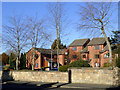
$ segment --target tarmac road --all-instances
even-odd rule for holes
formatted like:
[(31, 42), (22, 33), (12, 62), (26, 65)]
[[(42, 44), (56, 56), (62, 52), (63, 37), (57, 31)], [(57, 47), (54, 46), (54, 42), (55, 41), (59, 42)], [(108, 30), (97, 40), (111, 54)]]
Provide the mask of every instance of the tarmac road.
[(82, 89), (72, 88), (56, 88), (52, 87), (54, 88), (46, 87), (41, 87), (37, 86), (39, 87), (34, 86), (30, 86), (16, 85), (11, 85), (6, 84), (2, 85), (2, 90), (87, 90), (85, 89), (84, 89), (80, 88)]
[(29, 82), (21, 81), (23, 82), (19, 81), (6, 81), (8, 82), (4, 82), (0, 84), (1, 87), (2, 85), (2, 90), (117, 90), (115, 89), (120, 90), (120, 88), (119, 87), (115, 88), (111, 88), (108, 86), (102, 86), (102, 87), (99, 85), (92, 85), (94, 86), (87, 84), (89, 85), (85, 84), (81, 85), (83, 84), (76, 84), (62, 83), (64, 84), (58, 83), (51, 83), (37, 82)]

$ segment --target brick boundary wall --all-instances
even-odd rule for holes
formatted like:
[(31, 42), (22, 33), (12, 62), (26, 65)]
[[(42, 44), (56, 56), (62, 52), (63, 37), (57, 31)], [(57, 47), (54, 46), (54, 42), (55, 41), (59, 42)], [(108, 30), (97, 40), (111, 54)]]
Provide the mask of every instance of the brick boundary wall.
[(53, 82), (68, 83), (68, 82), (75, 83), (93, 84), (97, 84), (112, 85), (120, 85), (120, 69), (116, 68), (112, 69), (114, 70), (105, 69), (101, 69), (97, 68), (99, 69), (91, 68), (69, 68), (69, 72), (62, 72), (52, 71), (48, 72), (42, 71), (0, 71), (0, 77), (1, 77), (3, 81), (12, 80), (26, 81), (30, 81), (47, 82)]

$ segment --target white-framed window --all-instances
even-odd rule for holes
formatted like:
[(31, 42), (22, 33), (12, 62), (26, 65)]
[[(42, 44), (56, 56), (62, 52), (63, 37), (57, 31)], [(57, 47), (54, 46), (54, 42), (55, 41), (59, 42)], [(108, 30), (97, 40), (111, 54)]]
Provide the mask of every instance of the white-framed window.
[(77, 47), (73, 47), (72, 50), (76, 51), (77, 49)]
[(109, 58), (109, 53), (105, 54), (104, 53), (104, 58)]

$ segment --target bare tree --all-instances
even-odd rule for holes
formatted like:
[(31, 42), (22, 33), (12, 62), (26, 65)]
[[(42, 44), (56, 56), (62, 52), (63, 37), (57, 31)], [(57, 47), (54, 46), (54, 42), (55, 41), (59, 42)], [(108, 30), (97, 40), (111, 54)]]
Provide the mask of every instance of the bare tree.
[(34, 70), (35, 55), (35, 49), (39, 44), (39, 47), (42, 47), (46, 44), (47, 40), (48, 42), (50, 37), (49, 33), (46, 33), (48, 32), (44, 29), (45, 23), (46, 20), (42, 19), (38, 19), (37, 16), (34, 18), (29, 17), (27, 21), (28, 21), (27, 24), (28, 22), (27, 26), (30, 31), (29, 32), (29, 37), (30, 35), (29, 39), (32, 46), (33, 49), (34, 47), (33, 54), (33, 59), (32, 63), (33, 61), (32, 66), (32, 70)]
[(57, 46), (57, 57), (58, 69), (59, 67), (59, 57), (58, 59), (59, 53), (59, 41), (61, 37), (61, 34), (64, 34), (62, 32), (64, 27), (66, 26), (67, 22), (66, 23), (67, 19), (64, 12), (65, 12), (64, 8), (63, 7), (64, 5), (59, 2), (55, 2), (57, 3), (53, 3), (48, 5), (48, 9), (50, 17), (50, 23), (52, 27), (56, 30)]
[(106, 3), (100, 2), (102, 3), (98, 2), (100, 3), (86, 3), (86, 4), (85, 6), (81, 6), (80, 9), (79, 13), (81, 20), (80, 18), (79, 26), (79, 30), (86, 30), (92, 32), (90, 33), (97, 32), (101, 31), (104, 36), (107, 43), (107, 45), (109, 49), (109, 59), (111, 64), (112, 62), (112, 53), (111, 46), (108, 40), (108, 38), (105, 32), (106, 29), (107, 31), (107, 28), (105, 27), (109, 26), (110, 22), (110, 18), (112, 14), (111, 9), (111, 3)]
[(16, 66), (16, 70), (18, 70), (18, 64), (20, 64), (20, 54), (21, 50), (23, 50), (27, 45), (27, 39), (28, 41), (27, 36), (27, 32), (26, 28), (27, 28), (24, 22), (24, 19), (19, 17), (17, 17), (13, 16), (15, 17), (10, 17), (9, 20), (9, 24), (3, 26), (4, 30), (3, 28), (3, 37), (2, 35), (3, 39), (3, 44), (6, 45), (7, 49), (11, 49), (15, 51), (17, 53)]

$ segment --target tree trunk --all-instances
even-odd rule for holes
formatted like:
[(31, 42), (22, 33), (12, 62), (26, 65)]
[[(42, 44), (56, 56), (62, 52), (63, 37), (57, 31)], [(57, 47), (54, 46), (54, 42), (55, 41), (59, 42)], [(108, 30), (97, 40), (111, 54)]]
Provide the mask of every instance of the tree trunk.
[(59, 40), (57, 36), (57, 58), (58, 68), (59, 70)]
[(19, 39), (19, 35), (18, 28), (16, 26), (17, 34), (17, 53), (16, 66), (16, 70), (18, 70), (18, 65), (20, 52), (20, 46)]
[(16, 70), (18, 70), (18, 66), (20, 65), (19, 60), (20, 51), (18, 49), (18, 52), (16, 62)]
[(11, 67), (11, 55), (10, 53), (9, 60), (9, 64)]
[(105, 32), (104, 31), (103, 29), (102, 32), (104, 36), (107, 43), (107, 44), (109, 51), (109, 60), (113, 67), (112, 57), (112, 53), (111, 46), (108, 40), (108, 37), (107, 37)]
[(34, 30), (33, 33), (34, 37), (33, 38), (33, 44), (32, 48), (34, 49), (33, 52), (33, 59), (32, 66), (32, 70), (34, 70), (34, 66), (35, 58), (35, 48), (36, 44), (35, 41), (36, 43), (35, 38), (35, 29), (32, 30)]
[(99, 20), (101, 24), (101, 29), (106, 41), (109, 51), (109, 60), (113, 68), (112, 56), (112, 52), (110, 43), (106, 34), (104, 30), (104, 28), (103, 21), (101, 20)]
[(18, 70), (18, 58), (17, 56), (16, 63), (16, 70)]
[(35, 49), (34, 47), (33, 54), (33, 59), (32, 70), (34, 70), (34, 66), (35, 58)]
[(59, 36), (58, 27), (58, 22), (56, 20), (56, 31), (57, 35), (56, 33), (57, 41), (57, 66), (59, 70), (59, 56), (58, 58), (59, 54), (59, 41), (58, 36), (59, 38), (58, 34)]

